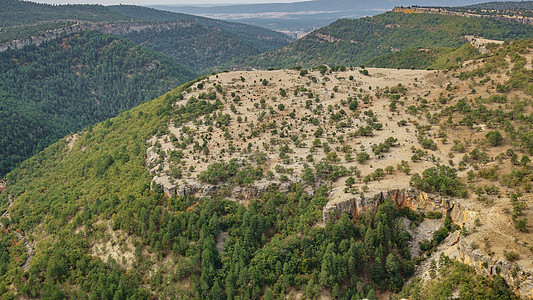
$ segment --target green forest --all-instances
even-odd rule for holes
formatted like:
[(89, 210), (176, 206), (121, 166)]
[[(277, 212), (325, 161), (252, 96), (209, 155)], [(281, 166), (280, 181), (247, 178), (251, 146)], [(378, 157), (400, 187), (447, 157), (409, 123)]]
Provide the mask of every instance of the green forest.
[(471, 18), (447, 15), (427, 14), (409, 14), (389, 12), (377, 16), (358, 19), (345, 19), (339, 20), (310, 34), (286, 47), (247, 58), (237, 59), (229, 64), (228, 67), (253, 68), (288, 68), (296, 66), (309, 67), (315, 67), (321, 64), (333, 65), (358, 66), (376, 57), (399, 50), (420, 49), (430, 49), (428, 57), (423, 59), (429, 63), (422, 64), (417, 61), (421, 53), (411, 53), (412, 61), (399, 64), (393, 61), (391, 67), (402, 67), (415, 68), (419, 66), (428, 67), (433, 63), (431, 52), (440, 51), (434, 48), (458, 48), (467, 42), (462, 36), (467, 35), (482, 36), (487, 39), (506, 40), (516, 40), (526, 38), (533, 38), (533, 26), (529, 25), (486, 19)]
[(109, 9), (124, 15), (147, 22), (177, 22), (185, 21), (205, 26), (211, 29), (219, 28), (220, 31), (251, 45), (261, 51), (265, 51), (275, 49), (288, 44), (293, 39), (282, 33), (274, 31), (261, 27), (241, 23), (231, 22), (191, 15), (165, 11), (144, 7), (128, 5), (120, 5), (116, 6), (109, 6)]
[(217, 27), (210, 27), (198, 24), (183, 24), (181, 25), (176, 25), (169, 29), (165, 30), (150, 29), (139, 32), (133, 32), (122, 37), (149, 48), (154, 51), (165, 55), (201, 74), (208, 72), (218, 66), (226, 63), (233, 59), (240, 57), (246, 57), (258, 54), (262, 52), (287, 45), (287, 40), (269, 41), (263, 41), (262, 43), (270, 45), (269, 49), (265, 49), (256, 42), (248, 42), (232, 32), (221, 32)]
[(78, 131), (87, 126), (114, 116), (122, 110), (129, 109), (155, 97), (196, 76), (193, 72), (167, 58), (127, 42), (96, 32), (87, 31), (74, 35), (47, 43), (39, 47), (29, 46), (21, 50), (7, 51), (0, 53), (0, 124), (2, 131), (0, 138), (0, 178), (21, 162), (67, 134)]
[(55, 5), (42, 4), (28, 1), (12, 0), (2, 0), (2, 10), (0, 10), (0, 27), (4, 27), (16, 25), (29, 24), (33, 24), (42, 22), (75, 20), (95, 22), (113, 22), (130, 21), (131, 18), (113, 11), (102, 5)]
[(529, 17), (533, 17), (533, 1), (508, 1), (503, 2), (499, 1), (494, 1), (492, 2), (480, 3), (468, 6), (447, 8), (446, 9), (454, 11), (465, 12), (469, 12), (484, 15), (492, 16), (505, 14), (508, 15), (516, 15)]
[(458, 48), (449, 48), (411, 49), (394, 52), (373, 58), (365, 63), (364, 65), (371, 67), (386, 68), (419, 69), (450, 69), (459, 67), (462, 62), (479, 57), (481, 55), (479, 51), (469, 43), (468, 43)]
[(218, 20), (185, 14), (162, 11), (145, 7), (129, 5), (104, 6), (94, 5), (62, 5), (56, 6), (16, 0), (7, 0), (0, 13), (0, 43), (42, 34), (46, 34), (49, 30), (66, 27), (78, 23), (92, 22), (98, 24), (121, 23), (127, 27), (128, 23), (133, 26), (142, 23), (161, 23), (161, 27), (146, 29), (140, 32), (134, 30), (116, 34), (122, 38), (126, 38), (135, 43), (146, 47), (156, 52), (164, 55), (188, 67), (199, 74), (211, 72), (217, 66), (225, 64), (234, 59), (258, 54), (288, 45), (293, 39), (282, 33), (255, 26)]
[(121, 5), (119, 6), (111, 6), (110, 9), (119, 13), (148, 22), (182, 22), (178, 24), (173, 24), (163, 29), (148, 29), (138, 32), (133, 32), (120, 36), (140, 45), (144, 46), (173, 59), (200, 74), (209, 72), (217, 66), (225, 64), (235, 58), (250, 56), (285, 46), (292, 41), (288, 36), (259, 27), (248, 25), (217, 20), (184, 14), (163, 11), (137, 6)]

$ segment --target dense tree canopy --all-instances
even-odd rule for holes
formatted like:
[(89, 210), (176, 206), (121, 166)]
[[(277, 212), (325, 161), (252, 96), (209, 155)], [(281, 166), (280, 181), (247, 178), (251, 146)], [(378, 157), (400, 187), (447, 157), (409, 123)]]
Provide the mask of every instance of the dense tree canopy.
[(533, 38), (533, 26), (517, 23), (513, 23), (488, 19), (481, 19), (447, 15), (427, 14), (409, 14), (388, 12), (377, 16), (358, 19), (345, 19), (339, 20), (310, 34), (286, 47), (247, 58), (234, 60), (229, 66), (247, 67), (278, 68), (287, 68), (299, 65), (306, 67), (324, 64), (333, 65), (358, 66), (376, 57), (400, 50), (419, 49), (431, 49), (429, 53), (412, 52), (403, 54), (412, 57), (411, 64), (398, 64), (393, 61), (387, 66), (398, 67), (426, 67), (431, 64), (421, 64), (418, 60), (420, 56), (424, 56), (423, 60), (431, 60), (431, 53), (435, 51), (443, 51), (434, 48), (446, 47), (457, 48), (466, 42), (463, 36), (468, 35), (482, 36), (489, 39), (506, 40), (515, 40), (523, 38)]
[(0, 52), (0, 123), (1, 130), (0, 143), (0, 178), (20, 162), (69, 133), (77, 131), (87, 126), (116, 115), (121, 110), (126, 110), (167, 91), (180, 84), (195, 77), (194, 73), (169, 59), (138, 47), (128, 42), (95, 32), (87, 31), (50, 42), (40, 47), (29, 46), (21, 50)]

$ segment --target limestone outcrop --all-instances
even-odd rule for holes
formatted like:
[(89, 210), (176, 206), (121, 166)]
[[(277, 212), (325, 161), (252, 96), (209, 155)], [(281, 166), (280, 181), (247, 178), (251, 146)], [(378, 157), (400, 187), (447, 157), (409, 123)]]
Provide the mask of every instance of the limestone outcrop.
[(119, 35), (143, 31), (141, 30), (152, 29), (161, 30), (170, 29), (175, 27), (179, 27), (183, 28), (192, 25), (195, 21), (184, 21), (180, 22), (152, 23), (127, 23), (105, 24), (100, 24), (87, 22), (83, 23), (78, 23), (68, 26), (47, 31), (41, 34), (18, 40), (0, 43), (0, 52), (21, 49), (26, 46), (31, 45), (39, 46), (44, 43), (58, 38), (62, 38), (71, 34), (78, 33), (84, 30), (96, 30), (106, 34), (114, 34)]
[[(362, 197), (359, 196), (347, 199), (335, 201), (331, 201), (323, 208), (323, 221), (335, 220), (344, 213), (350, 214), (356, 219), (362, 212), (370, 210), (375, 210), (385, 199), (389, 198), (395, 202), (398, 207), (408, 207), (413, 210), (418, 211), (438, 211), (449, 214), (454, 223), (462, 227), (472, 219), (472, 214), (467, 208), (462, 206), (456, 201), (450, 198), (429, 194), (411, 188), (383, 191)], [(533, 277), (531, 273), (523, 270), (518, 263), (512, 263), (504, 259), (487, 255), (478, 249), (474, 249), (465, 241), (461, 239), (461, 236), (457, 230), (453, 236), (448, 237), (449, 243), (443, 246), (448, 248), (446, 252), (450, 254), (461, 262), (471, 266), (478, 272), (482, 274), (491, 275), (498, 274), (502, 276), (509, 285), (515, 290), (516, 294), (523, 298), (533, 298)]]
[(449, 198), (430, 195), (412, 188), (394, 189), (380, 192), (366, 196), (356, 196), (352, 198), (334, 201), (330, 201), (323, 209), (323, 221), (327, 222), (331, 219), (337, 219), (343, 212), (351, 215), (355, 218), (362, 212), (369, 210), (375, 210), (385, 199), (389, 198), (395, 202), (398, 207), (408, 207), (417, 211), (436, 211), (449, 212), (453, 221), (459, 224), (464, 224), (465, 220), (464, 209), (460, 208), (460, 205), (453, 200)]
[(456, 247), (457, 259), (462, 262), (473, 267), (479, 274), (493, 275), (498, 274), (502, 276), (505, 280), (515, 291), (521, 298), (533, 298), (533, 277), (530, 273), (523, 270), (518, 263), (513, 263), (501, 258), (493, 257), (485, 254), (479, 249), (474, 249), (470, 246), (460, 242)]
[(154, 177), (151, 184), (152, 189), (159, 187), (167, 197), (171, 197), (175, 195), (181, 196), (206, 197), (218, 195), (223, 195), (229, 199), (238, 200), (246, 200), (258, 197), (269, 190), (270, 187), (275, 187), (282, 192), (288, 192), (293, 182), (285, 182), (280, 184), (277, 182), (265, 180), (258, 181), (253, 185), (242, 186), (236, 185), (225, 185), (227, 184), (216, 185), (204, 183), (194, 180), (171, 182), (170, 177), (165, 175), (155, 176)]
[(75, 24), (70, 26), (69, 26), (48, 31), (48, 32), (38, 35), (19, 40), (14, 40), (9, 42), (5, 42), (0, 44), (0, 52), (11, 50), (21, 49), (26, 46), (30, 45), (34, 45), (38, 46), (46, 42), (50, 41), (54, 39), (61, 38), (74, 33), (78, 33), (85, 28), (80, 24)]

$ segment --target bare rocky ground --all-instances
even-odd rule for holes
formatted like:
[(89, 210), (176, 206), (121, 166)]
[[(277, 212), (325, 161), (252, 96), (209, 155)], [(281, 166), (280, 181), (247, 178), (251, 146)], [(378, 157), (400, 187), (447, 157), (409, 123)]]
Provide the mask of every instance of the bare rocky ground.
[[(330, 204), (352, 201), (354, 197), (409, 187), (411, 175), (437, 165), (448, 165), (458, 168), (465, 154), (476, 148), (486, 152), (490, 158), (487, 162), (463, 165), (457, 173), (469, 187), (469, 197), (453, 199), (461, 208), (461, 216), (453, 220), (464, 231), (450, 236), (421, 267), (418, 273), (426, 279), (429, 260), (437, 259), (442, 252), (474, 266), (481, 272), (493, 274), (497, 268), (508, 268), (508, 279), (519, 293), (533, 290), (531, 278), (533, 251), (533, 227), (524, 233), (517, 230), (512, 219), (511, 193), (521, 190), (524, 216), (530, 219), (533, 215), (529, 206), (533, 199), (531, 192), (519, 188), (508, 188), (497, 181), (490, 181), (476, 176), (467, 180), (467, 172), (495, 168), (500, 176), (517, 168), (506, 159), (500, 162), (495, 157), (511, 148), (520, 156), (528, 154), (513, 142), (504, 142), (501, 146), (490, 147), (483, 141), (492, 124), (475, 124), (471, 127), (448, 125), (462, 120), (462, 114), (442, 115), (440, 111), (462, 99), (474, 103), (497, 93), (496, 84), (506, 82), (512, 64), (484, 82), (481, 78), (462, 80), (457, 77), (460, 72), (471, 70), (484, 63), (480, 61), (470, 61), (457, 71), (436, 71), (377, 69), (367, 69), (369, 75), (363, 75), (361, 69), (330, 71), (311, 70), (306, 74), (296, 70), (229, 72), (211, 76), (189, 89), (175, 105), (181, 105), (193, 99), (213, 97), (220, 100), (223, 108), (201, 119), (177, 126), (170, 122), (167, 135), (151, 137), (146, 161), (153, 175), (153, 186), (160, 186), (170, 197), (175, 193), (205, 196), (229, 187), (228, 197), (246, 204), (248, 199), (275, 183), (287, 186), (291, 182), (305, 182), (311, 191), (314, 185), (325, 184), (331, 188)], [(215, 162), (227, 162), (236, 158), (240, 167), (261, 168), (262, 179), (242, 185), (224, 182), (203, 183), (199, 175)], [(508, 93), (506, 104), (486, 103), (487, 108), (510, 111), (519, 107), (525, 116), (532, 113), (531, 96), (515, 90)], [(417, 254), (420, 241), (431, 238), (432, 233), (442, 224), (442, 220), (427, 220), (411, 231), (414, 237), (413, 253)], [(475, 188), (495, 185), (497, 192), (479, 197), (474, 193)], [(389, 137), (395, 139), (388, 150), (376, 155), (373, 148), (385, 142)], [(426, 138), (435, 143), (435, 149), (424, 149), (419, 140), (422, 129)], [(305, 179), (306, 166), (315, 171), (315, 178), (310, 182)], [(519, 254), (515, 262), (508, 262), (505, 253), (514, 252)], [(334, 169), (321, 177), (317, 171), (321, 166)], [(359, 163), (356, 159), (360, 153), (368, 153), (369, 159)], [(361, 127), (373, 126), (372, 134), (361, 134)], [(531, 68), (532, 53), (526, 53), (526, 67)], [(340, 176), (330, 176), (336, 168), (346, 168)], [(352, 176), (356, 181), (349, 187), (345, 181)], [(456, 144), (464, 145), (464, 150), (451, 149)], [(354, 100), (359, 104), (355, 110), (349, 106)], [(394, 96), (397, 108), (390, 108)], [(418, 152), (420, 159), (411, 159)]]

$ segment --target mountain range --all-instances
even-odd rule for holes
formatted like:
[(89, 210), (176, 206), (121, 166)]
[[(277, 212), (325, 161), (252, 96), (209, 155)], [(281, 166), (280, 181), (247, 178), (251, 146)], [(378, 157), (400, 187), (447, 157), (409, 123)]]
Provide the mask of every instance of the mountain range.
[[(442, 47), (457, 48), (466, 43), (465, 35), (480, 36), (490, 39), (505, 40), (513, 40), (533, 37), (533, 26), (531, 25), (488, 19), (481, 19), (450, 15), (417, 13), (413, 14), (398, 12), (387, 12), (376, 16), (357, 19), (341, 19), (327, 26), (314, 31), (287, 46), (251, 57), (239, 58), (232, 62), (228, 67), (246, 68), (290, 68), (299, 65), (305, 67), (315, 67), (321, 64), (334, 65), (357, 66), (363, 64), (376, 57), (397, 52), (402, 50), (419, 49), (429, 49)], [(429, 68), (430, 63), (423, 65)]]

